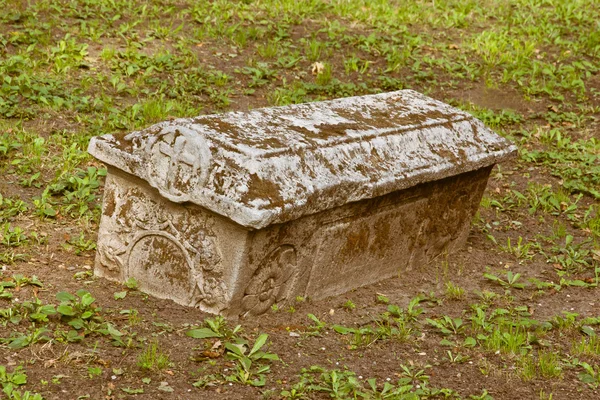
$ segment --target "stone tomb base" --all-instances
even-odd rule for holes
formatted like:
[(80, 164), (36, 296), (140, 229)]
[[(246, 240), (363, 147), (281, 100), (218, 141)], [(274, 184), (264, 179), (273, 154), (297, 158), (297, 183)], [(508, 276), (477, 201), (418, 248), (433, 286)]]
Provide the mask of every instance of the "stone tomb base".
[(109, 168), (100, 228), (95, 274), (120, 282), (132, 277), (139, 282), (140, 290), (152, 295), (227, 316), (257, 315), (266, 311), (274, 304), (285, 306), (299, 296), (320, 299), (395, 276), (401, 279), (404, 272), (412, 270), (427, 272), (427, 264), (444, 254), (459, 248), (465, 243), (472, 218), (478, 208), (492, 165), (477, 170), (393, 192), (383, 196), (351, 203), (287, 222), (256, 230), (247, 228), (227, 218), (191, 203), (176, 204), (166, 199), (142, 180), (117, 169)]

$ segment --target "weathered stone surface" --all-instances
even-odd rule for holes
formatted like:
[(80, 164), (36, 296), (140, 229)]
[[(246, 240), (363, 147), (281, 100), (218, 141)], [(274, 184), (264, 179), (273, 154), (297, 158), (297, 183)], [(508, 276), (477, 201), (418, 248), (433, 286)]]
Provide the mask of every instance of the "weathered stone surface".
[(391, 93), (292, 106), (206, 116), (162, 123), (142, 131), (120, 136), (108, 135), (91, 140), (89, 151), (109, 166), (98, 244), (95, 273), (120, 282), (132, 276), (139, 280), (141, 289), (153, 295), (225, 315), (260, 314), (276, 303), (281, 305), (298, 296), (327, 297), (413, 269), (421, 268), (444, 252), (450, 252), (465, 243), (471, 217), (476, 211), (492, 165), (511, 155), (516, 148), (465, 113), (409, 90)]

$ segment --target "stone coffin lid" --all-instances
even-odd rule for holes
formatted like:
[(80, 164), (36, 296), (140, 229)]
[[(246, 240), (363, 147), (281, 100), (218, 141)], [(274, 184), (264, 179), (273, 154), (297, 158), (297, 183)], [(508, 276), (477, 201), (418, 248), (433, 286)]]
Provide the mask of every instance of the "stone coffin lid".
[(464, 112), (411, 90), (280, 107), (258, 109), (246, 112), (233, 112), (167, 121), (133, 133), (109, 135), (92, 138), (88, 152), (103, 162), (145, 180), (165, 197), (175, 202), (191, 202), (227, 217), (248, 228), (260, 229), (275, 223), (281, 223), (351, 202), (379, 196), (419, 184), (478, 169), (504, 160), (516, 151), (516, 147), (484, 126), (481, 122)]

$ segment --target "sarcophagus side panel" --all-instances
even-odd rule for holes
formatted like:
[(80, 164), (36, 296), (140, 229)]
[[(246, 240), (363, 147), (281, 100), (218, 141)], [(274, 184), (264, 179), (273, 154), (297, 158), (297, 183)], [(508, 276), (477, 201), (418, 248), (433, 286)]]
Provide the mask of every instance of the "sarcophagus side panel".
[(138, 282), (140, 290), (160, 298), (172, 299), (178, 303), (198, 307), (206, 311), (219, 312), (228, 307), (239, 266), (245, 263), (245, 249), (248, 231), (229, 221), (198, 206), (177, 204), (163, 198), (152, 188), (137, 178), (111, 170), (107, 178), (97, 246), (98, 250), (95, 269), (97, 275), (116, 281), (126, 281), (132, 277)]

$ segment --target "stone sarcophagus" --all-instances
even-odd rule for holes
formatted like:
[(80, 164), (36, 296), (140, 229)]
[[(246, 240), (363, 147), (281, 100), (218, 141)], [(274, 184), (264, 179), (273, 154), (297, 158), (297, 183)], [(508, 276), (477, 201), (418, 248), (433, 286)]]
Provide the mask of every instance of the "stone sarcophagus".
[(225, 316), (256, 315), (303, 295), (315, 299), (331, 296), (418, 268), (425, 268), (434, 258), (463, 246), (493, 165), (512, 155), (516, 148), (468, 114), (410, 90), (390, 93), (168, 121), (134, 133), (93, 137), (88, 152), (109, 166), (98, 238), (95, 274), (120, 282), (134, 276), (143, 292)]

